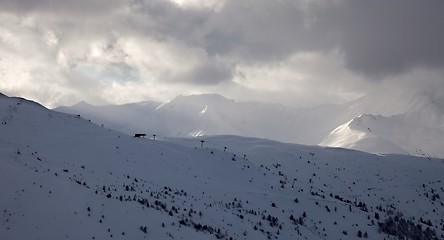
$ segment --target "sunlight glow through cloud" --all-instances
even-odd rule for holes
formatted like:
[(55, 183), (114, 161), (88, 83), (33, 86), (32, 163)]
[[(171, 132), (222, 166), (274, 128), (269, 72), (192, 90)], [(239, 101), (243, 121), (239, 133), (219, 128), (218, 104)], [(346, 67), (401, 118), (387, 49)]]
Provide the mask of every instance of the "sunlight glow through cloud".
[(200, 0), (169, 0), (171, 1), (179, 6), (183, 8), (205, 9), (210, 9), (216, 11), (218, 11), (222, 9), (228, 0), (208, 0), (204, 1)]

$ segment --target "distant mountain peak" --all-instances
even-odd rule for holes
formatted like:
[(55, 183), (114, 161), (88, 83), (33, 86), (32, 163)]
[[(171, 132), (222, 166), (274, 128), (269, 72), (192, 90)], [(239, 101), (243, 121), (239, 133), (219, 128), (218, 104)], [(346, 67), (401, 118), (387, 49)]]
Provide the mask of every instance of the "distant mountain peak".
[(191, 101), (195, 101), (197, 100), (203, 102), (234, 102), (234, 100), (230, 99), (227, 98), (219, 94), (205, 93), (207, 94), (197, 94), (185, 95), (181, 95), (172, 100), (171, 102), (177, 101), (181, 101), (189, 99)]
[(95, 106), (91, 104), (90, 104), (87, 102), (83, 100), (79, 102), (78, 103), (73, 105), (74, 106), (80, 107), (83, 106), (81, 107), (85, 106), (89, 106), (87, 107), (91, 106)]
[(182, 112), (186, 111), (192, 114), (197, 113), (202, 113), (203, 109), (207, 109), (213, 107), (230, 105), (235, 103), (235, 101), (218, 94), (194, 94), (192, 95), (180, 95), (168, 102), (162, 104), (156, 108), (156, 110), (175, 109)]

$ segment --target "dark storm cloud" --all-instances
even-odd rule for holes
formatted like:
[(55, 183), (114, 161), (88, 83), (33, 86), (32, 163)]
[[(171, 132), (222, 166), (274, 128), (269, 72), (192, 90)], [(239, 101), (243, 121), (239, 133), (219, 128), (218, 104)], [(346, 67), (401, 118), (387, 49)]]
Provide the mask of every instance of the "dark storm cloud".
[[(368, 86), (395, 78), (406, 78), (409, 74), (422, 81), (428, 77), (442, 81), (444, 62), (443, 0), (222, 0), (218, 1), (176, 0), (4, 0), (0, 2), (0, 72), (3, 76), (0, 87), (17, 91), (25, 88), (36, 94), (45, 89), (59, 89), (60, 95), (75, 94), (70, 88), (86, 93), (90, 81), (102, 99), (118, 96), (119, 102), (128, 97), (136, 90), (150, 94), (165, 94), (170, 98), (190, 89), (202, 92), (206, 90), (225, 92), (235, 89), (250, 89), (252, 96), (264, 96), (263, 92), (275, 92), (276, 96), (286, 90), (289, 97), (298, 93), (299, 99), (319, 98), (319, 103), (328, 98), (319, 94), (312, 94), (321, 85), (336, 93), (331, 99), (349, 99), (365, 91)], [(46, 85), (33, 86), (35, 76), (40, 76)], [(79, 88), (65, 87), (67, 82)], [(408, 80), (420, 86), (419, 80)]]
[(306, 51), (331, 49), (331, 44), (325, 40), (329, 34), (324, 34), (323, 38), (317, 37), (317, 32), (312, 29), (310, 25), (312, 20), (308, 9), (305, 12), (297, 1), (243, 0), (245, 1), (231, 1), (219, 12), (213, 16), (208, 23), (208, 30), (205, 36), (207, 51), (213, 54), (230, 55), (252, 62), (259, 61), (273, 61), (283, 59), (297, 51)]
[[(128, 19), (127, 23), (131, 30), (128, 31), (136, 31), (136, 35), (140, 34), (147, 35), (154, 38), (159, 42), (178, 41), (185, 47), (192, 49), (199, 49), (197, 56), (199, 63), (194, 65), (194, 69), (184, 73), (180, 76), (168, 77), (162, 80), (172, 83), (183, 82), (199, 85), (212, 85), (231, 80), (233, 75), (233, 70), (229, 63), (218, 60), (216, 55), (211, 56), (207, 55), (209, 49), (204, 48), (204, 40), (202, 37), (208, 26), (208, 21), (216, 14), (212, 11), (207, 9), (184, 9), (171, 2), (162, 0), (142, 1), (131, 1), (129, 5), (134, 16)], [(190, 54), (189, 58), (194, 58)], [(187, 61), (182, 63), (186, 65)]]
[(186, 42), (189, 42), (197, 37), (198, 32), (202, 26), (207, 20), (209, 16), (209, 12), (204, 10), (184, 9), (180, 8), (171, 2), (163, 0), (152, 0), (148, 1), (138, 0), (133, 0), (128, 2), (128, 6), (131, 12), (131, 16), (125, 19), (129, 27), (139, 33), (152, 34), (160, 39), (170, 37), (176, 38)]
[(347, 66), (354, 70), (373, 77), (377, 77), (386, 74), (397, 74), (416, 67), (444, 68), (444, 1), (438, 0), (374, 0), (370, 1), (360, 0), (345, 1), (340, 9), (336, 9), (325, 19), (338, 24), (332, 27), (337, 28), (342, 37), (340, 45), (345, 54)]
[[(86, 14), (97, 17), (96, 22), (86, 27), (84, 22), (74, 23), (91, 29), (84, 36), (93, 35), (98, 30), (98, 34), (116, 37), (116, 35), (148, 35), (162, 41), (177, 40), (189, 46), (202, 48), (211, 56), (224, 56), (232, 62), (246, 61), (250, 63), (278, 61), (286, 58), (297, 52), (327, 52), (337, 48), (343, 51), (347, 68), (373, 78), (380, 78), (388, 74), (398, 74), (416, 67), (424, 67), (439, 68), (444, 66), (444, 13), (444, 0), (390, 0), (296, 1), (284, 0), (280, 1), (256, 0), (228, 1), (220, 11), (212, 11), (207, 9), (181, 8), (172, 2), (156, 0), (147, 1), (139, 0), (119, 1), (115, 0), (75, 1), (25, 0), (5, 0), (0, 4), (3, 9), (19, 12), (50, 12), (54, 14), (67, 12), (80, 18)], [(199, 72), (210, 73), (213, 68), (216, 74), (227, 78), (215, 78), (230, 81), (228, 71), (221, 75), (221, 69), (215, 69), (214, 64), (201, 64), (202, 68), (209, 65), (209, 69), (195, 70)], [(125, 8), (130, 9), (125, 15), (114, 14)], [(101, 19), (101, 13), (108, 15)], [(195, 83), (204, 83), (202, 79)]]
[(245, 0), (229, 2), (224, 9), (209, 20), (209, 29), (205, 37), (208, 52), (222, 55), (231, 54), (243, 60), (254, 61), (268, 61), (278, 59), (283, 59), (296, 52), (316, 51), (323, 52), (338, 48), (344, 53), (347, 67), (372, 78), (380, 78), (386, 75), (398, 74), (416, 67), (444, 68), (444, 1), (438, 0), (377, 0), (371, 1), (361, 0), (328, 1), (299, 4), (295, 1), (285, 1)]

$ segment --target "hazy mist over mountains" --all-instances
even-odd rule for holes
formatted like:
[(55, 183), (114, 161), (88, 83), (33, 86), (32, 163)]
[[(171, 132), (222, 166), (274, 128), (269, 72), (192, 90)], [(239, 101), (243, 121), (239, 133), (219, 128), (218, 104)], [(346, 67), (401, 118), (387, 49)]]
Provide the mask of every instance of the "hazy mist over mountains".
[(444, 150), (440, 147), (444, 140), (444, 115), (442, 100), (427, 92), (400, 88), (395, 91), (380, 89), (361, 98), (345, 104), (325, 105), (308, 108), (287, 107), (281, 104), (274, 104), (255, 102), (237, 102), (215, 94), (180, 96), (169, 102), (164, 103), (152, 102), (145, 102), (122, 105), (94, 106), (83, 102), (73, 106), (56, 108), (57, 111), (79, 114), (99, 124), (130, 134), (141, 132), (167, 137), (193, 137), (226, 134), (265, 138), (286, 142), (313, 145), (350, 148), (375, 153), (395, 153), (444, 157)]

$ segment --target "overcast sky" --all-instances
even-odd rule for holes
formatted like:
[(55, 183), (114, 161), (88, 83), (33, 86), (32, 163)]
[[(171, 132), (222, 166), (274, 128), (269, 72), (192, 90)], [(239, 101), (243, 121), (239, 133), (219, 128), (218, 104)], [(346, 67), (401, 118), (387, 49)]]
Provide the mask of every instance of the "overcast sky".
[(308, 106), (326, 103), (340, 103), (359, 97), (377, 86), (397, 87), (408, 84), (412, 88), (444, 92), (444, 1), (438, 0), (208, 0), (0, 0), (0, 92), (12, 96), (21, 96), (35, 100), (49, 107), (74, 104), (82, 100), (95, 104), (124, 103), (146, 100), (166, 101), (180, 94), (205, 93), (217, 93), (241, 101), (281, 102), (287, 105)]

